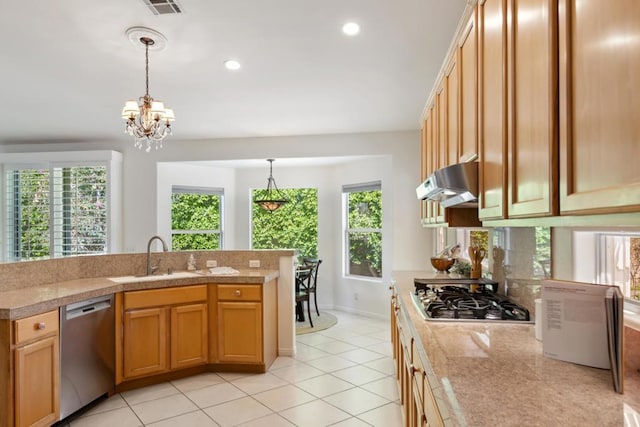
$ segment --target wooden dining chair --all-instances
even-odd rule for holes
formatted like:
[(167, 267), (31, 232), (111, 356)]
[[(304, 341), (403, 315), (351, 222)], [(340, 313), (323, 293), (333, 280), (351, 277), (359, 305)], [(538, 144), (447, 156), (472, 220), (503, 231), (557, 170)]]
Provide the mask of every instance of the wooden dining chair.
[(317, 279), (319, 267), (322, 262), (322, 259), (307, 258), (303, 258), (303, 265), (310, 267), (310, 277), (309, 277), (307, 290), (309, 294), (313, 293), (314, 299), (314, 303), (317, 315), (320, 316), (317, 303)]
[(307, 306), (307, 314), (311, 328), (313, 324), (310, 312), (310, 294), (309, 290), (312, 274), (312, 269), (302, 265), (301, 268), (296, 273), (295, 299), (296, 303), (296, 310), (297, 320), (302, 321), (304, 320), (304, 303), (306, 300)]

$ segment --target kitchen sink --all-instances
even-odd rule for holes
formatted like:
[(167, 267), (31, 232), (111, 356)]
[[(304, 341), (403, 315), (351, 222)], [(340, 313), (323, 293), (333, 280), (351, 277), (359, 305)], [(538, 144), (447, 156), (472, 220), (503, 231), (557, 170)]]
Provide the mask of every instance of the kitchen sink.
[(140, 275), (136, 276), (124, 276), (108, 278), (108, 280), (119, 283), (142, 282), (160, 280), (175, 279), (195, 277), (201, 277), (203, 274), (189, 271), (178, 271), (171, 274)]

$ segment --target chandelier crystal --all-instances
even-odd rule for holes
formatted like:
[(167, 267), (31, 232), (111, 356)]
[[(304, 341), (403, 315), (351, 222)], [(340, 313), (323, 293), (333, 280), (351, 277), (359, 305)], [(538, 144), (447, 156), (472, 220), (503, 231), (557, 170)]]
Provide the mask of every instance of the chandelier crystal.
[(273, 212), (281, 207), (289, 201), (278, 188), (272, 175), (272, 166), (275, 159), (266, 159), (270, 164), (270, 173), (268, 179), (268, 184), (266, 190), (263, 190), (262, 194), (258, 196), (254, 199), (254, 202), (264, 209), (272, 213)]
[(135, 142), (134, 146), (139, 149), (143, 148), (148, 153), (154, 145), (156, 149), (162, 148), (162, 140), (172, 133), (171, 122), (176, 120), (172, 109), (166, 108), (162, 102), (151, 97), (149, 93), (149, 47), (154, 45), (156, 42), (152, 36), (156, 34), (161, 35), (149, 29), (146, 33), (141, 33), (139, 28), (133, 28), (128, 31), (128, 36), (130, 32), (135, 35), (140, 34), (144, 34), (137, 39), (145, 46), (145, 59), (146, 91), (144, 96), (140, 97), (138, 101), (131, 100), (126, 102), (122, 112), (122, 118), (126, 120), (125, 127), (125, 132), (134, 137)]

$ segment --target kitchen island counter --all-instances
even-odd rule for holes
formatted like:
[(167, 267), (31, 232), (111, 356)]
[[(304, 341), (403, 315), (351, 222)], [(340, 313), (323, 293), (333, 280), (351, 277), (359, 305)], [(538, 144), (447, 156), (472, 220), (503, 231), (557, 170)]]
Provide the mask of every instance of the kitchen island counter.
[(401, 271), (393, 273), (393, 283), (398, 296), (398, 303), (415, 340), (414, 344), (424, 366), (428, 382), (445, 425), (456, 426), (502, 426), (519, 425), (542, 426), (558, 425), (571, 426), (625, 426), (625, 415), (640, 411), (640, 374), (637, 366), (627, 367), (625, 377), (625, 395), (614, 393), (610, 371), (583, 366), (544, 357), (542, 342), (535, 340), (534, 324), (447, 322), (425, 321), (412, 301), (410, 294), (414, 288), (413, 279), (433, 274), (423, 271)]
[(0, 291), (0, 319), (6, 319), (13, 320), (55, 309), (68, 304), (105, 295), (126, 291), (171, 287), (189, 285), (214, 283), (219, 284), (263, 284), (279, 277), (279, 270), (255, 269), (238, 270), (238, 274), (230, 275), (216, 275), (193, 272), (180, 271), (170, 275), (102, 277), (77, 279), (4, 291)]

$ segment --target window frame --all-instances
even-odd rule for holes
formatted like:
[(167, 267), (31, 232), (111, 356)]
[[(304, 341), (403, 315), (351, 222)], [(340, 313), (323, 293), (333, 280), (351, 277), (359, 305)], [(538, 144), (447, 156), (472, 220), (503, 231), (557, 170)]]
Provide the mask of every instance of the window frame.
[[(216, 187), (204, 187), (177, 185), (172, 185), (171, 190), (171, 198), (175, 194), (196, 194), (214, 196), (219, 196), (219, 213), (220, 217), (219, 222), (220, 225), (218, 230), (208, 229), (210, 230), (179, 230), (173, 229), (173, 218), (170, 219), (171, 227), (171, 240), (170, 244), (173, 252), (173, 236), (176, 234), (217, 234), (219, 237), (219, 248), (210, 250), (224, 250), (224, 226), (225, 220), (224, 209), (225, 203), (224, 188)], [(171, 213), (173, 210), (173, 202), (171, 202), (170, 209)], [(183, 251), (191, 251), (196, 249), (187, 249)]]
[(119, 252), (121, 245), (121, 231), (122, 224), (121, 199), (122, 153), (109, 150), (97, 150), (95, 151), (67, 151), (53, 152), (11, 153), (3, 154), (0, 164), (0, 224), (0, 262), (19, 262), (23, 260), (14, 258), (8, 250), (8, 222), (7, 188), (6, 173), (11, 170), (38, 169), (47, 169), (49, 176), (49, 222), (48, 226), (49, 240), (49, 256), (37, 259), (50, 259), (82, 255), (74, 253), (65, 255), (56, 250), (57, 241), (54, 235), (57, 231), (53, 226), (54, 216), (53, 191), (54, 169), (61, 168), (88, 167), (105, 167), (105, 192), (104, 199), (107, 206), (106, 212), (105, 237), (105, 252), (94, 252), (90, 254), (98, 254)]
[[(358, 193), (372, 191), (380, 191), (381, 202), (380, 211), (383, 216), (383, 210), (384, 196), (382, 192), (382, 181), (372, 181), (363, 183), (342, 185), (342, 205), (343, 229), (342, 238), (343, 242), (342, 259), (342, 264), (343, 276), (347, 278), (376, 282), (382, 282), (383, 278), (384, 253), (383, 248), (384, 237), (383, 230), (383, 225), (384, 219), (381, 218), (380, 228), (349, 228), (349, 195), (352, 193)], [(377, 233), (380, 235), (381, 249), (380, 276), (370, 276), (352, 273), (350, 269), (351, 254), (350, 253), (350, 233)]]

